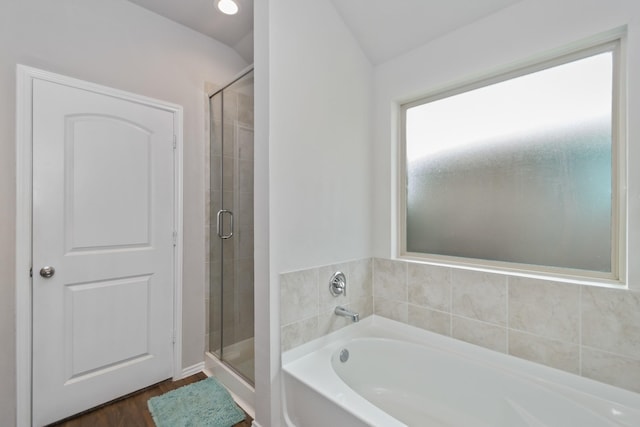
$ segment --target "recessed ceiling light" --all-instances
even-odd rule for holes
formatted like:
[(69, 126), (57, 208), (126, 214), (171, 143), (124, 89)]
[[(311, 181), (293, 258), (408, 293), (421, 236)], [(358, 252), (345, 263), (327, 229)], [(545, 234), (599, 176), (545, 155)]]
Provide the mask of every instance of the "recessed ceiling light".
[(219, 0), (217, 4), (218, 9), (223, 13), (229, 15), (233, 15), (237, 13), (239, 9), (237, 4), (232, 0)]

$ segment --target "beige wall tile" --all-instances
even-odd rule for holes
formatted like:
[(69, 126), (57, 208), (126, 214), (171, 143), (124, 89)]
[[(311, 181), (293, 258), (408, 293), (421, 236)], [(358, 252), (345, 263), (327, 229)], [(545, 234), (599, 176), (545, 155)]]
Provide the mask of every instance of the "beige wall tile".
[(467, 270), (453, 269), (452, 274), (452, 314), (501, 325), (506, 325), (506, 314), (507, 294), (506, 277), (502, 275)]
[(235, 213), (234, 220), (237, 221), (239, 227), (244, 227), (248, 226), (253, 228), (254, 222), (254, 217), (253, 212), (254, 208), (253, 199), (253, 193), (238, 193), (238, 201), (239, 205), (238, 212)]
[(443, 335), (449, 336), (451, 333), (451, 314), (439, 311), (437, 311), (409, 304), (408, 309), (408, 324)]
[(376, 297), (374, 303), (374, 314), (382, 316), (394, 320), (405, 323), (407, 323), (408, 317), (408, 304), (405, 302), (401, 302), (392, 300), (388, 300), (380, 297)]
[(280, 303), (281, 325), (284, 325), (318, 315), (319, 300), (318, 289), (318, 269), (309, 269), (294, 272), (286, 273), (280, 275)]
[(373, 262), (374, 275), (373, 279), (374, 285), (373, 289), (375, 298), (380, 297), (385, 299), (406, 302), (407, 300), (407, 284), (406, 279), (407, 263), (405, 262), (390, 260), (375, 258)]
[(244, 227), (237, 227), (234, 233), (234, 237), (237, 237), (237, 242), (236, 244), (238, 249), (237, 254), (237, 258), (250, 259), (253, 257), (254, 251), (254, 228), (251, 226), (246, 226)]
[[(238, 144), (238, 158), (243, 159), (254, 160), (254, 154), (253, 137), (253, 132), (246, 129), (240, 129), (239, 133)], [(242, 121), (242, 119), (239, 120)]]
[(534, 335), (513, 330), (509, 330), (509, 354), (524, 359), (576, 374), (579, 374), (579, 347), (577, 344), (554, 340), (549, 339)]
[(340, 316), (336, 315), (333, 309), (329, 311), (322, 311), (318, 317), (318, 336), (322, 336), (325, 335), (349, 325), (353, 324), (352, 320), (345, 317)]
[(582, 344), (640, 360), (640, 293), (630, 291), (592, 287), (585, 286), (582, 291)]
[(205, 318), (207, 321), (205, 327), (205, 332), (207, 335), (210, 331), (211, 322), (209, 321), (210, 317), (210, 300), (208, 296), (209, 295), (205, 295)]
[[(221, 186), (223, 192), (228, 192), (232, 193), (234, 190), (234, 184), (235, 182), (234, 175), (239, 172), (235, 170), (235, 162), (233, 158), (224, 156), (222, 159), (223, 166), (222, 171), (222, 181)], [(216, 190), (221, 187), (218, 187), (217, 182), (214, 182), (215, 186), (213, 189)], [(233, 198), (229, 198), (225, 195), (225, 200), (233, 200)], [(214, 177), (219, 175), (215, 173)]]
[(444, 267), (413, 263), (408, 263), (408, 301), (413, 304), (447, 312), (451, 312), (451, 269)]
[(318, 337), (318, 315), (310, 318), (295, 322), (285, 326), (282, 326), (281, 331), (281, 347), (282, 351), (286, 351), (310, 341)]
[(582, 376), (640, 393), (640, 360), (628, 358), (586, 347), (582, 347)]
[(242, 193), (249, 193), (253, 194), (253, 170), (254, 162), (250, 160), (238, 160), (239, 174), (239, 179), (238, 190)]
[(507, 349), (507, 333), (506, 328), (487, 323), (460, 317), (454, 315), (452, 318), (452, 337), (458, 339), (496, 351), (506, 353)]
[(373, 299), (372, 295), (367, 297), (355, 298), (351, 298), (351, 302), (348, 306), (348, 308), (358, 313), (361, 320), (373, 314)]
[(357, 299), (363, 297), (373, 297), (373, 262), (371, 258), (370, 258), (348, 262), (348, 286), (349, 296), (351, 300)]
[(220, 355), (221, 341), (221, 331), (219, 330), (217, 331), (211, 331), (209, 334), (209, 342), (208, 351)]
[(529, 332), (533, 334), (548, 338), (575, 343), (579, 343), (579, 319), (580, 285), (569, 284), (521, 277), (509, 277), (509, 328)]
[(238, 94), (238, 120), (244, 124), (253, 126), (254, 120), (253, 97), (248, 95), (242, 94)]

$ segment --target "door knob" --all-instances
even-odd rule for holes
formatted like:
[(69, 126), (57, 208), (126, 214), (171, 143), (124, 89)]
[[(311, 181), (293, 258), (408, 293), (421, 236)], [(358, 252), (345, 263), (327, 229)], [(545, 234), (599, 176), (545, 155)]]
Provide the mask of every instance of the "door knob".
[(39, 274), (44, 278), (48, 278), (52, 277), (55, 273), (55, 268), (51, 266), (46, 266), (41, 268)]

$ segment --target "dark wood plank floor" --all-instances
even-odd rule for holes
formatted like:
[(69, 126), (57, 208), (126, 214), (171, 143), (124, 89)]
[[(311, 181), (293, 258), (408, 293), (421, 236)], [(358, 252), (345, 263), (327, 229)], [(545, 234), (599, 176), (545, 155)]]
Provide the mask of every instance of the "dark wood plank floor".
[[(199, 373), (178, 381), (167, 380), (150, 387), (123, 397), (107, 404), (51, 425), (57, 427), (156, 427), (147, 406), (148, 399), (162, 394), (185, 385), (207, 378), (204, 373)], [(252, 419), (247, 415), (244, 420), (233, 427), (251, 427)]]

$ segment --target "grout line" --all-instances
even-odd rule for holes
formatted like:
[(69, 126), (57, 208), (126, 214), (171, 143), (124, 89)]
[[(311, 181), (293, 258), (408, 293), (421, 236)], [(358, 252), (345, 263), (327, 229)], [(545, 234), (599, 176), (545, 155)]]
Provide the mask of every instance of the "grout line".
[(578, 301), (578, 322), (579, 320), (578, 329), (578, 375), (582, 376), (583, 372), (583, 348), (582, 339), (583, 341), (582, 332), (583, 328), (582, 309), (583, 290), (583, 286), (579, 286)]
[(438, 313), (450, 315), (451, 313), (448, 311), (444, 311), (434, 307), (422, 305), (410, 302), (406, 304), (409, 306), (412, 306), (417, 308)]
[(640, 357), (637, 358), (635, 357), (606, 350), (591, 346), (586, 345), (584, 346), (580, 346), (582, 347), (606, 354), (609, 355), (636, 362), (640, 362)]
[(506, 325), (503, 325), (486, 321), (477, 319), (478, 318), (473, 318), (462, 315), (455, 314), (457, 315), (451, 315), (458, 318), (471, 321), (480, 323), (498, 328), (502, 328), (506, 330), (507, 329)]
[(510, 355), (510, 335), (509, 330), (510, 330), (509, 302), (511, 281), (509, 276), (506, 276), (506, 292), (505, 311), (506, 317), (505, 321), (506, 327), (506, 353)]
[(449, 311), (450, 315), (449, 328), (449, 336), (453, 337), (453, 289), (454, 285), (453, 280), (453, 269), (449, 267), (448, 269), (449, 281)]
[(372, 305), (372, 311), (374, 315), (376, 312), (376, 306), (375, 285), (375, 258), (372, 257), (371, 260), (370, 273), (371, 271), (371, 283)]
[(320, 292), (320, 267), (313, 268), (315, 277), (317, 298), (316, 301), (316, 312), (315, 317), (317, 318), (316, 325), (316, 337), (319, 337), (321, 333), (320, 328), (320, 303), (321, 299)]

